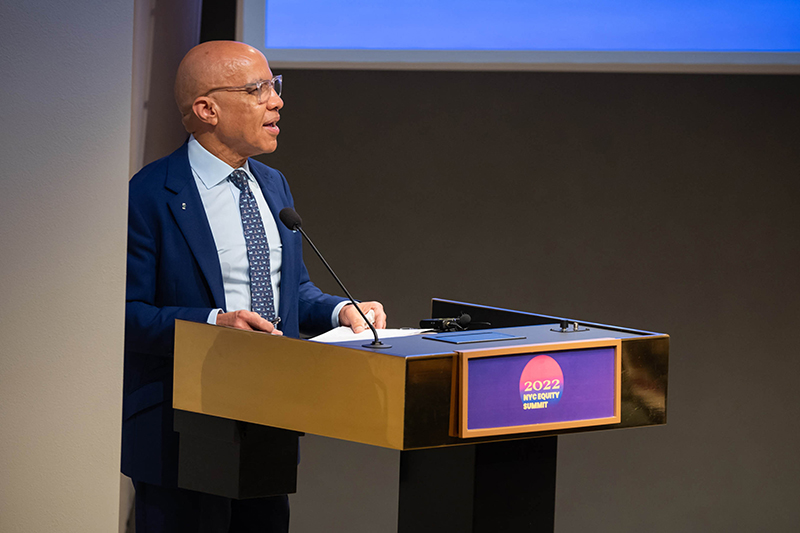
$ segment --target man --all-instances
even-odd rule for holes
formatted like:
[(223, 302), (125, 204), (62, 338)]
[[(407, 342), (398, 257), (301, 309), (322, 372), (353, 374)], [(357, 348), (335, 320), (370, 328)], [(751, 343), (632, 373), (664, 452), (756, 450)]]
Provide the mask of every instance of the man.
[[(310, 280), (303, 262), (300, 236), (286, 229), (276, 218), (281, 209), (294, 203), (283, 174), (249, 158), (276, 150), (277, 144), (282, 79), (272, 75), (264, 55), (242, 42), (206, 42), (192, 49), (181, 62), (176, 78), (175, 97), (190, 139), (173, 154), (143, 168), (130, 181), (122, 461), (122, 471), (133, 479), (136, 487), (136, 531), (280, 532), (288, 530), (288, 499), (284, 497), (236, 501), (177, 488), (178, 435), (173, 431), (172, 389), (174, 324), (176, 318), (298, 337), (300, 332), (319, 333), (337, 325), (349, 326), (358, 333), (366, 328), (362, 318), (346, 300), (322, 293)], [(360, 303), (363, 312), (373, 311), (377, 328), (385, 328), (386, 316), (379, 302)]]

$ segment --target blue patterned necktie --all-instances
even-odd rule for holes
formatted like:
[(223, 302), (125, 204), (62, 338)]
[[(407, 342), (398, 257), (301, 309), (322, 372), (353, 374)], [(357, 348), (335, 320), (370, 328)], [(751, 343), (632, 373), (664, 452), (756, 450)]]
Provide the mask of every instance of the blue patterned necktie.
[(241, 192), (239, 202), (240, 211), (247, 250), (249, 265), (251, 300), (251, 309), (264, 318), (271, 321), (275, 319), (275, 309), (270, 270), (269, 246), (262, 218), (254, 196), (249, 186), (247, 173), (238, 169), (230, 174), (229, 179)]

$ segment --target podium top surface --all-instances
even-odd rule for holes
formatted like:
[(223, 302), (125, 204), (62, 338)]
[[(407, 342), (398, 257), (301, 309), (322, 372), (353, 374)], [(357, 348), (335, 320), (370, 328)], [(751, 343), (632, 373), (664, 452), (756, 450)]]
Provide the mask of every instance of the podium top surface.
[(411, 336), (390, 338), (385, 341), (392, 348), (384, 349), (371, 349), (363, 346), (364, 340), (330, 343), (331, 345), (406, 358), (441, 356), (450, 356), (456, 351), (476, 349), (500, 348), (534, 344), (554, 343), (606, 339), (625, 339), (649, 336), (640, 333), (626, 332), (598, 327), (589, 327), (584, 331), (573, 331), (563, 332), (551, 330), (559, 327), (555, 324), (537, 325), (488, 329), (463, 332), (464, 334), (495, 332), (515, 337), (507, 340), (456, 344), (425, 338), (434, 336), (434, 332)]

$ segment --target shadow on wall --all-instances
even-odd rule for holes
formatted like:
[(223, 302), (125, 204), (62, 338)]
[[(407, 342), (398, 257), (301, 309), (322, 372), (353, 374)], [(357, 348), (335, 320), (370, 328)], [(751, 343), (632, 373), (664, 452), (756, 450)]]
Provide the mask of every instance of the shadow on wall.
[(170, 153), (179, 147), (188, 136), (181, 122), (181, 118), (176, 106), (173, 94), (175, 75), (180, 62), (188, 50), (199, 43), (200, 33), (201, 0), (177, 0), (166, 2), (151, 0), (136, 0), (135, 5), (134, 42), (130, 168), (130, 175), (134, 174), (145, 165)]

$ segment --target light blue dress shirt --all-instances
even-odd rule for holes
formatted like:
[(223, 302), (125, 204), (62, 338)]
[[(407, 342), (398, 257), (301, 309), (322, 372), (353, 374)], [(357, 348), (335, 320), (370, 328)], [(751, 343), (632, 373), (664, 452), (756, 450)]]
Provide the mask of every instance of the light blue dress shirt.
[[(239, 207), (240, 190), (227, 178), (235, 169), (206, 150), (192, 135), (188, 143), (188, 159), (205, 210), (215, 243), (221, 267), (227, 312), (239, 310), (251, 310), (249, 263)], [(269, 244), (270, 258), (270, 272), (276, 312), (279, 308), (282, 255), (282, 244), (277, 225), (257, 181), (250, 171), (248, 161), (240, 168), (248, 175), (248, 183), (257, 203)], [(333, 327), (337, 327), (339, 310), (348, 302), (342, 302), (334, 309), (331, 322)], [(208, 323), (214, 324), (221, 309), (215, 309), (209, 314)]]

